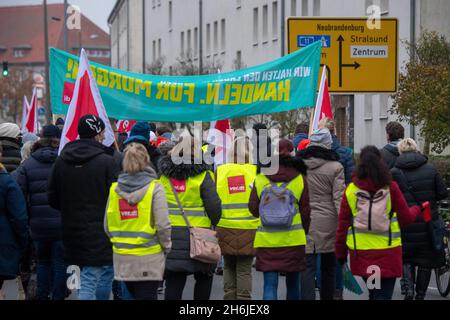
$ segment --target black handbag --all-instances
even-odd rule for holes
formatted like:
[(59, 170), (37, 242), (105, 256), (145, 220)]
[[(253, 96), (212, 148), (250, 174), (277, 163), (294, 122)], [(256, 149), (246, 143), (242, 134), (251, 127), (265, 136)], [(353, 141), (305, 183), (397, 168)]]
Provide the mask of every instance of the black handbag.
[[(437, 252), (441, 252), (445, 249), (444, 239), (446, 230), (444, 222), (441, 216), (439, 215), (433, 215), (437, 218), (432, 217), (431, 221), (426, 222), (427, 230), (432, 246), (433, 250)], [(407, 184), (407, 189), (410, 194), (413, 198), (419, 207), (421, 207), (421, 203), (417, 199), (414, 193), (406, 176), (402, 170), (399, 170), (401, 173)]]

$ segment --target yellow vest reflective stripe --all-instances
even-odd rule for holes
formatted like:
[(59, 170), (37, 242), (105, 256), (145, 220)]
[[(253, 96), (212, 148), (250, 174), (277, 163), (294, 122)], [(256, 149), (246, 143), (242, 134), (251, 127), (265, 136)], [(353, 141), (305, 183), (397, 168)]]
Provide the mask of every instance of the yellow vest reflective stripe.
[[(367, 230), (355, 229), (351, 226), (349, 227), (347, 235), (346, 243), (348, 247), (353, 250), (377, 250), (398, 247), (402, 245), (401, 238), (401, 232), (396, 213), (394, 212), (390, 223), (391, 235), (391, 244), (389, 244), (389, 232), (378, 232)], [(354, 220), (357, 214), (357, 198), (356, 194), (360, 189), (352, 182), (347, 188), (345, 194)], [(387, 210), (386, 214), (389, 216), (392, 206), (390, 195), (389, 196), (386, 210)]]
[(222, 203), (222, 215), (220, 220), (218, 226), (223, 228), (246, 229), (257, 229), (260, 220), (256, 218), (249, 212), (248, 206), (251, 190), (251, 186), (255, 179), (257, 172), (257, 166), (250, 164), (222, 164), (217, 169), (217, 191)]
[(118, 183), (113, 183), (110, 189), (109, 204), (107, 210), (107, 219), (108, 233), (113, 246), (113, 251), (118, 254), (140, 256), (154, 254), (158, 253), (162, 251), (160, 244), (156, 236), (156, 229), (151, 226), (152, 198), (156, 181), (152, 181), (149, 186), (143, 199), (135, 206), (131, 206), (115, 191)]
[[(260, 219), (258, 219), (259, 223), (254, 242), (254, 248), (271, 248), (288, 247), (306, 245), (306, 235), (302, 223), (301, 216), (298, 205), (296, 202), (297, 214), (294, 216), (292, 225), (290, 229), (282, 229), (267, 228), (262, 225)], [(304, 187), (303, 177), (300, 173), (297, 177), (290, 181), (287, 187), (294, 195), (298, 202), (301, 197)], [(259, 174), (255, 180), (255, 186), (257, 190), (258, 198), (261, 198), (261, 194), (264, 189), (271, 187), (270, 180), (262, 174)], [(277, 183), (280, 187), (283, 183)]]
[[(186, 215), (192, 227), (211, 228), (211, 222), (205, 210), (202, 198), (201, 197), (200, 188), (207, 174), (209, 174), (214, 181), (214, 178), (211, 171), (206, 171), (196, 176), (190, 177), (184, 181), (182, 192), (177, 193)], [(169, 209), (169, 218), (172, 226), (187, 226), (172, 190), (169, 178), (165, 176), (161, 176), (160, 181), (165, 190)]]

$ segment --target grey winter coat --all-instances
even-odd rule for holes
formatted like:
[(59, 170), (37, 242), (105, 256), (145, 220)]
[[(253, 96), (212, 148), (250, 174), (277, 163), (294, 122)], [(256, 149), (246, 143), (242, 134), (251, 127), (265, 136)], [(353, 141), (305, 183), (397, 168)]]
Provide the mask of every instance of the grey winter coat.
[[(190, 237), (188, 227), (172, 227), (172, 249), (167, 258), (166, 269), (168, 271), (175, 272), (196, 273), (200, 272), (205, 273), (210, 273), (217, 267), (213, 264), (207, 264), (190, 258)], [(186, 180), (191, 177), (195, 177), (203, 172), (211, 170), (211, 166), (204, 164), (181, 164), (177, 165), (172, 162), (170, 155), (160, 157), (158, 164), (159, 173), (169, 178), (174, 178), (178, 180)], [(217, 225), (221, 217), (221, 201), (216, 191), (215, 183), (210, 174), (207, 174), (200, 188), (200, 195), (207, 215), (213, 226)]]
[[(152, 202), (151, 222), (152, 227), (156, 227), (156, 235), (163, 250), (161, 253), (142, 256), (123, 255), (115, 253), (113, 254), (114, 274), (115, 279), (121, 281), (159, 281), (163, 280), (166, 258), (171, 249), (171, 228), (168, 216), (168, 208), (164, 189), (161, 184), (157, 183), (154, 188)], [(133, 204), (139, 203), (145, 195), (151, 182), (157, 178), (155, 170), (149, 167), (146, 170), (135, 175), (130, 175), (126, 173), (119, 175), (118, 184), (116, 191), (122, 198)], [(105, 232), (108, 234), (108, 228), (107, 213), (106, 211), (104, 223)]]
[(311, 211), (311, 221), (307, 238), (306, 254), (319, 253), (327, 253), (334, 252), (335, 242), (335, 238), (338, 222), (338, 216), (340, 205), (345, 189), (344, 167), (338, 162), (339, 158), (336, 152), (316, 146), (312, 146), (302, 151), (298, 154), (304, 161), (308, 168), (307, 173), (307, 177), (309, 189), (309, 195)]

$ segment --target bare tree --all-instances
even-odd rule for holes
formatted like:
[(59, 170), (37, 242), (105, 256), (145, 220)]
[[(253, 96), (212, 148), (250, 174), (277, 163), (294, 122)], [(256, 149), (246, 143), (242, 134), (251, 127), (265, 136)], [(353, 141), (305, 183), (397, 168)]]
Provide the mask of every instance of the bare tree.
[(19, 70), (11, 70), (9, 76), (0, 78), (0, 90), (1, 96), (0, 96), (2, 108), (2, 114), (5, 118), (6, 121), (12, 121), (16, 123), (20, 120), (20, 116), (22, 112), (23, 98), (26, 94), (30, 100), (33, 88), (33, 73), (26, 70)]

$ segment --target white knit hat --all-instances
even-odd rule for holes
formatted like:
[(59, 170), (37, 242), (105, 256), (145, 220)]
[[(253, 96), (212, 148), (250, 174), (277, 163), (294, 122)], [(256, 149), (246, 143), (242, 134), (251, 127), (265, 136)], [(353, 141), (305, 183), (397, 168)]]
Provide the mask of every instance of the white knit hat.
[(0, 124), (0, 137), (15, 138), (17, 138), (20, 134), (21, 133), (20, 129), (18, 125), (13, 123), (4, 123)]

